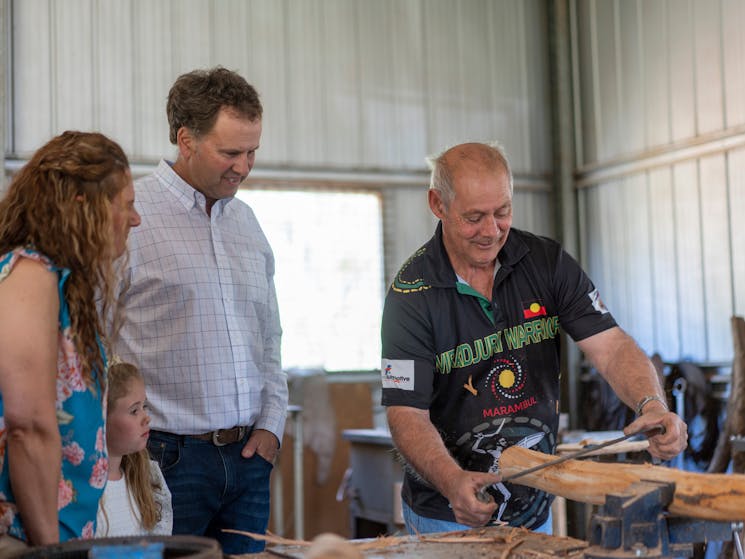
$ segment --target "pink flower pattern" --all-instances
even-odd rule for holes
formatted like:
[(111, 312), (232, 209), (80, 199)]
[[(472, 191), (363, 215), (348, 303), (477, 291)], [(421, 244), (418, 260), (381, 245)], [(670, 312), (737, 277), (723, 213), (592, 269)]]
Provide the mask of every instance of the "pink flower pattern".
[(5, 533), (11, 525), (16, 511), (16, 507), (11, 503), (5, 502), (5, 496), (0, 494), (0, 499), (2, 499), (2, 502), (0, 502), (0, 528), (2, 528), (2, 533)]
[[(71, 336), (69, 308), (64, 296), (60, 302), (56, 389), (56, 410), (62, 444), (61, 452), (62, 456), (60, 479), (58, 486), (58, 504), (60, 524), (60, 536), (63, 541), (77, 537), (90, 538), (94, 535), (96, 508), (107, 479), (108, 461), (105, 443), (105, 371), (99, 371), (94, 377), (94, 386), (87, 385), (83, 379), (80, 360)], [(4, 459), (7, 446), (7, 435), (2, 415), (0, 411), (0, 533), (7, 533), (24, 540), (26, 536), (14, 502), (8, 500), (4, 487), (10, 487), (8, 464)], [(41, 262), (58, 275), (60, 293), (64, 293), (63, 287), (70, 274), (69, 270), (57, 268), (49, 259), (32, 249), (22, 247), (0, 256), (0, 281), (10, 273), (19, 259), (28, 258)]]
[(74, 392), (81, 392), (87, 389), (80, 373), (80, 360), (73, 343), (69, 335), (69, 328), (60, 333), (59, 338), (57, 388), (57, 399), (59, 403), (66, 401)]
[(105, 449), (105, 434), (103, 428), (99, 428), (97, 432), (96, 437), (95, 450), (98, 452), (103, 452)]
[(6, 441), (7, 435), (3, 417), (0, 417), (0, 472), (3, 469), (6, 450)]
[(97, 460), (90, 478), (89, 482), (92, 487), (104, 489), (107, 479), (108, 469), (108, 460), (105, 456)]
[(84, 525), (81, 536), (82, 539), (92, 539), (94, 536), (94, 530), (93, 523), (94, 522), (90, 521)]
[(80, 465), (82, 463), (84, 456), (84, 451), (76, 441), (71, 444), (63, 445), (62, 452), (63, 458), (71, 463), (76, 466)]
[(60, 479), (58, 486), (58, 510), (61, 510), (73, 501), (75, 492), (71, 480)]

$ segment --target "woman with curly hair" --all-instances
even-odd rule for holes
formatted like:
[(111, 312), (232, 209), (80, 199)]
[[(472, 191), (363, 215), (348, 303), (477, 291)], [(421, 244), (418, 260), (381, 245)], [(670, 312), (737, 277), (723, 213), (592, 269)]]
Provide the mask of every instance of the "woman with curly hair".
[(127, 158), (119, 145), (101, 134), (67, 131), (41, 147), (15, 177), (0, 204), (0, 420), (0, 535), (0, 550), (27, 544), (41, 545), (94, 535), (98, 503), (107, 478), (108, 463), (104, 438), (105, 407), (104, 403), (107, 335), (104, 329), (104, 316), (114, 319), (119, 315), (114, 294), (116, 286), (115, 261), (125, 253), (129, 229), (141, 223), (134, 206), (134, 191)]
[(96, 537), (115, 537), (139, 535), (171, 535), (173, 518), (170, 493), (157, 462), (151, 460), (146, 447), (149, 435), (150, 414), (143, 377), (136, 366), (112, 358), (107, 377), (108, 392), (107, 405), (106, 439), (109, 458), (108, 481), (99, 508)]

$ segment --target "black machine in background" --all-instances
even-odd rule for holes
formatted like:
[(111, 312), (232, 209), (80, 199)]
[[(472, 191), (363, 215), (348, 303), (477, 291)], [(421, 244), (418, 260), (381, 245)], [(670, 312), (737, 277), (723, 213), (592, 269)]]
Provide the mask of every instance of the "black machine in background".
[[(728, 396), (729, 364), (698, 364), (690, 362), (660, 364), (660, 374), (667, 398), (669, 408), (679, 414), (688, 425), (689, 445), (675, 465), (682, 470), (705, 472), (714, 453), (724, 419), (726, 401)], [(586, 366), (580, 376), (580, 393), (583, 406), (580, 410), (580, 427), (589, 431), (621, 430), (635, 419), (634, 412), (617, 397), (610, 386), (594, 368)]]

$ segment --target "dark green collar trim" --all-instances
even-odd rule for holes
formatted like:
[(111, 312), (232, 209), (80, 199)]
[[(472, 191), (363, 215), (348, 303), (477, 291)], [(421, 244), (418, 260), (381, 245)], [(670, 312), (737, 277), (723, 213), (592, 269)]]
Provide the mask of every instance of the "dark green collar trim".
[(473, 296), (477, 298), (483, 311), (492, 324), (495, 325), (495, 320), (493, 311), (491, 301), (467, 284), (457, 280), (456, 285), (457, 292), (463, 295)]

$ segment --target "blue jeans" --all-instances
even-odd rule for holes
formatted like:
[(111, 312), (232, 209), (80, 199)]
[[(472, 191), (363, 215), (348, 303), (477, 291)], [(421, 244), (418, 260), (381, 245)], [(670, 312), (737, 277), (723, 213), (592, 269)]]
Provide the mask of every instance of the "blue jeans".
[(152, 431), (147, 445), (151, 456), (160, 466), (172, 496), (173, 516), (173, 534), (205, 536), (216, 539), (220, 544), (224, 554), (243, 554), (263, 551), (265, 543), (243, 535), (221, 532), (226, 528), (263, 534), (266, 530), (269, 518), (270, 497), (269, 492), (272, 465), (257, 454), (248, 460), (239, 455), (248, 440), (249, 432), (240, 442), (220, 447), (199, 439), (156, 431)]
[[(446, 520), (440, 520), (421, 516), (417, 514), (404, 502), (402, 502), (402, 508), (403, 516), (407, 530), (413, 535), (417, 533), (423, 534), (426, 533), (445, 532), (472, 529), (473, 527)], [(536, 533), (552, 534), (552, 516), (549, 510), (549, 515), (545, 523), (532, 531)]]

